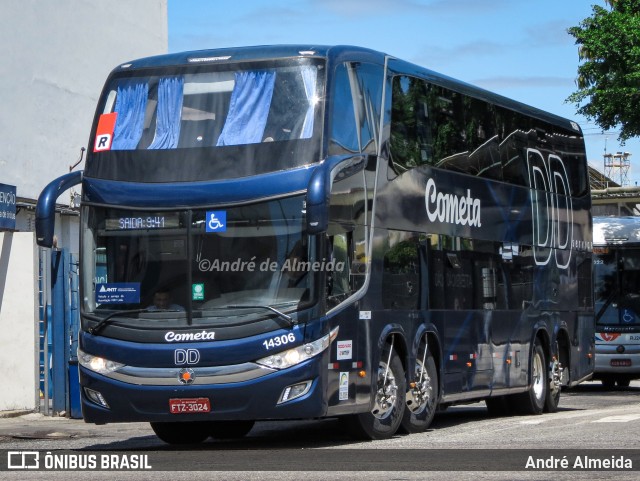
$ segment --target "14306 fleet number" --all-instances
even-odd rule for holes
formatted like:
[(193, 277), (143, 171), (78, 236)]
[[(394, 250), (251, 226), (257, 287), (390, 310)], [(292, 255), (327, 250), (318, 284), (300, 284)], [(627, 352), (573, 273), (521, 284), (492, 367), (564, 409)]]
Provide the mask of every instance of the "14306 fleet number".
[(294, 333), (290, 333), (279, 336), (266, 340), (262, 343), (267, 351), (268, 350), (288, 344), (294, 342), (296, 339)]

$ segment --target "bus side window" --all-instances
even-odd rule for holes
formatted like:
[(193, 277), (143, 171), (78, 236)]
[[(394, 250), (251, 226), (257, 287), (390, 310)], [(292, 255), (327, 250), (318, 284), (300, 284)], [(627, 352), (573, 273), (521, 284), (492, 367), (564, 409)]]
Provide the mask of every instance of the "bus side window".
[(350, 271), (351, 269), (349, 251), (350, 236), (349, 233), (339, 233), (328, 238), (329, 252), (329, 259), (335, 267), (327, 271), (327, 296), (330, 307), (337, 305), (343, 300), (347, 298), (351, 291), (350, 286)]
[(353, 62), (337, 65), (335, 73), (335, 84), (331, 106), (329, 154), (334, 155), (362, 152), (375, 155), (377, 151), (377, 130), (379, 122), (381, 108), (380, 103), (383, 75), (381, 66), (370, 64)]
[(432, 93), (421, 79), (404, 76), (397, 76), (393, 78), (392, 109), (390, 139), (390, 159), (392, 168), (398, 175), (418, 165), (434, 163), (434, 141), (430, 127), (430, 122), (433, 122), (433, 107), (430, 96)]
[(354, 230), (349, 231), (335, 232), (341, 228), (334, 225), (334, 229), (330, 229), (328, 237), (328, 251), (327, 259), (330, 263), (327, 269), (327, 296), (330, 307), (334, 307), (361, 288), (364, 284), (368, 269), (366, 253), (366, 244), (364, 240), (365, 226), (355, 226)]
[(389, 244), (384, 256), (383, 284), (382, 301), (384, 308), (409, 309), (418, 309), (421, 296), (421, 264), (419, 251), (420, 247), (418, 236), (414, 234), (403, 235), (397, 232), (389, 232)]

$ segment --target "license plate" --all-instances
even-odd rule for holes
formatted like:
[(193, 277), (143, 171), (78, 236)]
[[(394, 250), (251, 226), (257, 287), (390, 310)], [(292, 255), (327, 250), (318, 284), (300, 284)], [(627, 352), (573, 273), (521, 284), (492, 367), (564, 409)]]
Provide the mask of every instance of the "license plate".
[(631, 367), (633, 362), (629, 359), (612, 359), (609, 364), (613, 367)]
[(181, 398), (177, 399), (170, 399), (169, 402), (170, 412), (174, 414), (205, 413), (210, 412), (211, 408), (210, 400), (207, 398)]

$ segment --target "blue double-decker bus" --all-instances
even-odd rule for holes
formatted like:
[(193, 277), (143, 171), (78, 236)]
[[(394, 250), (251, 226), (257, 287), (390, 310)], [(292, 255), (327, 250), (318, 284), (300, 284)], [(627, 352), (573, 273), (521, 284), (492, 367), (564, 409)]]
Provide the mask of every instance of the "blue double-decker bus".
[(194, 51), (135, 60), (116, 67), (107, 80), (96, 110), (84, 172), (59, 177), (42, 192), (37, 209), (37, 243), (51, 246), (55, 199), (66, 188), (81, 181), (81, 328), (78, 351), (83, 417), (90, 423), (145, 421), (167, 443), (194, 443), (213, 437), (242, 437), (260, 420), (341, 417), (354, 436), (376, 440), (427, 429), (437, 407), (485, 399), (490, 412), (540, 413), (557, 409), (562, 386), (572, 386), (592, 376), (594, 344), (590, 199), (584, 142), (577, 124), (378, 52), (355, 47), (294, 45)]

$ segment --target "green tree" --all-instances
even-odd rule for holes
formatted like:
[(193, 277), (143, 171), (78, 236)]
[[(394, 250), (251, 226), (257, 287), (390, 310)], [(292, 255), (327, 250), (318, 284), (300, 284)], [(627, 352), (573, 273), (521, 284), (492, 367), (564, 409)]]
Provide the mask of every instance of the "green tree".
[(579, 47), (579, 58), (581, 62), (578, 68), (577, 85), (579, 89), (567, 98), (567, 102), (576, 103), (577, 113), (594, 121), (604, 130), (620, 127), (619, 140), (623, 144), (628, 139), (640, 135), (640, 0), (605, 0), (609, 7), (592, 6), (593, 15), (582, 21), (579, 25), (568, 29)]

